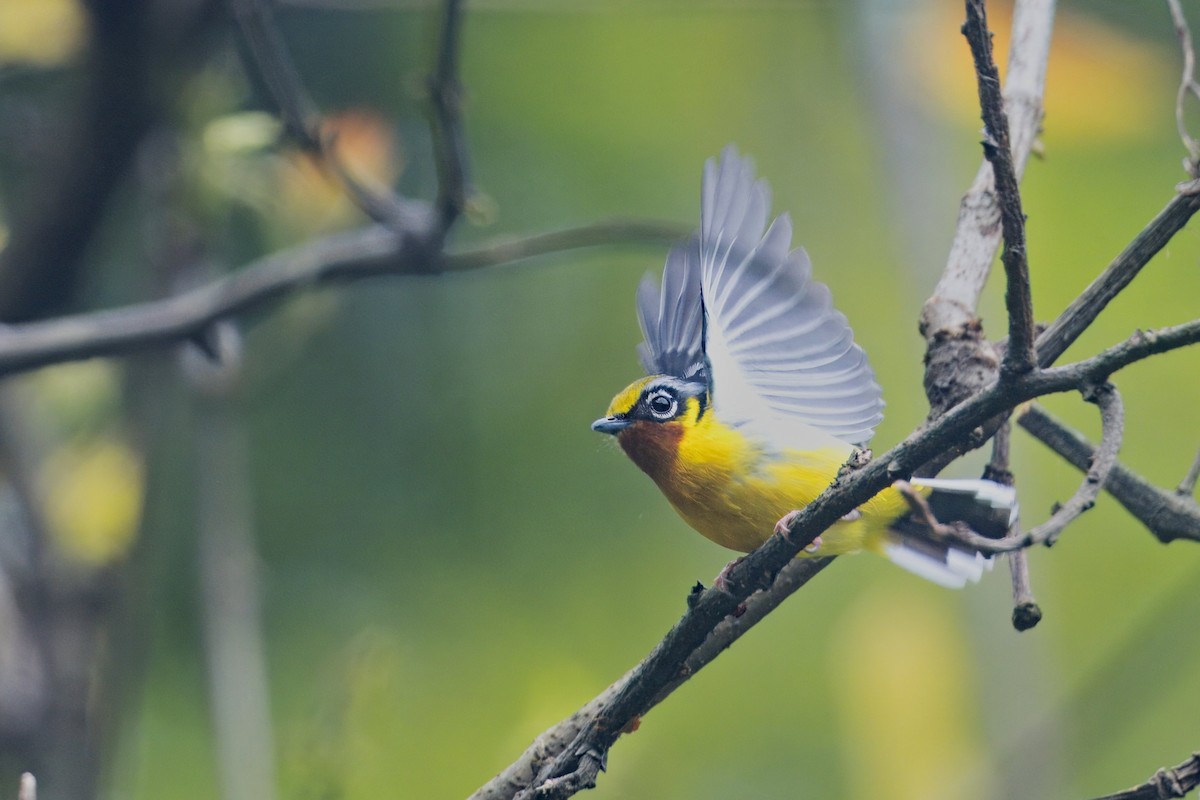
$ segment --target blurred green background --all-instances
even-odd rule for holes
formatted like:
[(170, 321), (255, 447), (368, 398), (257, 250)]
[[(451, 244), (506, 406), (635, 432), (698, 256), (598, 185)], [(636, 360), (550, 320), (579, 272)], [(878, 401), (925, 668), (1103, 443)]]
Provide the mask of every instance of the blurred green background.
[[(197, 396), (170, 354), (47, 369), (17, 381), (55, 445), (92, 464), (103, 503), (145, 504), (133, 541), (134, 510), (115, 508), (111, 528), (61, 535), (81, 563), (126, 565), (96, 671), (106, 679), (103, 797), (139, 799), (220, 797), (196, 531), (206, 471), (227, 477), (253, 520), (277, 793), (282, 798), (464, 797), (513, 760), (540, 731), (574, 711), (640, 659), (682, 613), (689, 585), (711, 579), (731, 555), (692, 533), (621, 453), (587, 427), (616, 391), (638, 375), (633, 288), (665, 253), (644, 245), (592, 249), (458, 276), (380, 279), (312, 291), (246, 320), (241, 376), (219, 397)], [(978, 115), (958, 4), (941, 2), (596, 3), (491, 2), (468, 5), (462, 66), (479, 213), (455, 231), (454, 247), (618, 216), (694, 221), (702, 162), (730, 141), (752, 155), (872, 360), (889, 405), (874, 447), (886, 450), (923, 419), (919, 309), (943, 266), (960, 198), (980, 161)], [(1047, 618), (1031, 633), (1011, 630), (1007, 569), (960, 593), (945, 592), (873, 557), (842, 559), (655, 711), (615, 747), (595, 798), (977, 798), (1098, 796), (1138, 782), (1197, 748), (1200, 550), (1184, 542), (1162, 547), (1107, 496), (1052, 549), (1031, 553), (1034, 587)], [(1180, 56), (1163, 2), (1060, 3), (1046, 104), (1044, 158), (1032, 160), (1024, 183), (1036, 316), (1051, 320), (1167, 201), (1183, 175), (1172, 110)], [(118, 193), (89, 259), (77, 310), (127, 303), (164, 291), (147, 239), (185, 223), (192, 243), (217, 270), (362, 220), (323, 177), (276, 139), (259, 81), (245, 70), (229, 28), (220, 28), (200, 66), (180, 84), (162, 154)], [(437, 30), (432, 5), (284, 3), (281, 27), (319, 107), (340, 122), (340, 143), (356, 167), (428, 198), (434, 186), (420, 84)], [(1123, 461), (1162, 487), (1178, 484), (1199, 444), (1200, 352), (1178, 352), (1118, 374), (1128, 413)], [(1200, 310), (1196, 227), (1183, 231), (1066, 356), (1083, 356), (1143, 328), (1188, 321)], [(74, 45), (46, 36), (26, 54), (9, 38), (0, 95), (48, 104), (77, 67)], [(1012, 447), (1025, 524), (1037, 523), (1078, 484), (1081, 475), (1018, 430)], [(1095, 409), (1070, 395), (1046, 404), (1095, 438)], [(982, 313), (990, 336), (1003, 335), (1002, 287), (994, 281)], [(234, 441), (245, 467), (204, 459), (204, 440)], [(999, 5), (991, 19), (1003, 54), (1009, 11)], [(47, 501), (79, 468), (47, 473)], [(33, 168), (9, 161), (4, 170), (14, 186)], [(56, 30), (80, 12), (62, 0)], [(951, 472), (977, 475), (978, 455)]]

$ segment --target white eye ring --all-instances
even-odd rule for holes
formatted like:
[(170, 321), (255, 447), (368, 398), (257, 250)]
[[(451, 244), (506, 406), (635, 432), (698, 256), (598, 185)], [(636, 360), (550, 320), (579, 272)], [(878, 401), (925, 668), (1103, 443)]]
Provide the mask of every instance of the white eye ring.
[(646, 405), (653, 417), (660, 420), (668, 420), (674, 417), (678, 409), (678, 402), (672, 394), (665, 390), (659, 390), (647, 396)]

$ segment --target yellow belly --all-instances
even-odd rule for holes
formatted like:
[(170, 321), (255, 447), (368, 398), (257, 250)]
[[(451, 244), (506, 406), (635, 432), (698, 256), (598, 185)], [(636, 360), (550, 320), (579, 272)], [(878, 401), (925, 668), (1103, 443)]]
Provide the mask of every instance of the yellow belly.
[[(788, 512), (807, 505), (831, 484), (854, 448), (840, 444), (810, 451), (785, 451), (769, 455), (736, 432), (718, 423), (694, 427), (681, 441), (674, 469), (655, 481), (682, 518), (705, 537), (725, 547), (745, 553), (757, 548), (770, 536), (777, 521)], [(886, 534), (889, 525), (909, 509), (900, 493), (887, 489), (863, 506), (859, 518), (837, 523), (823, 535), (819, 555), (838, 555), (876, 548)]]

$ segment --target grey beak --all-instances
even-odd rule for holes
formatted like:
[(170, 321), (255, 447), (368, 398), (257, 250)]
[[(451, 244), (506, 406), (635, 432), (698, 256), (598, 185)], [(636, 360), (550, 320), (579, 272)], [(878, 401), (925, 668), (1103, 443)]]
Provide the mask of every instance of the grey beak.
[(626, 418), (621, 418), (612, 416), (608, 416), (599, 419), (592, 423), (591, 427), (593, 431), (615, 435), (629, 426), (632, 421)]

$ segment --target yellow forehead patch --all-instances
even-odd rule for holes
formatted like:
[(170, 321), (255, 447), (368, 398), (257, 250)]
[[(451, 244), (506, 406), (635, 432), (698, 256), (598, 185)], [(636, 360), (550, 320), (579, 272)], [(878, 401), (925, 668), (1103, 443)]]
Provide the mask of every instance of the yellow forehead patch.
[(651, 380), (653, 376), (642, 378), (631, 384), (614, 397), (607, 410), (606, 414), (610, 416), (629, 413), (637, 402), (644, 388)]

